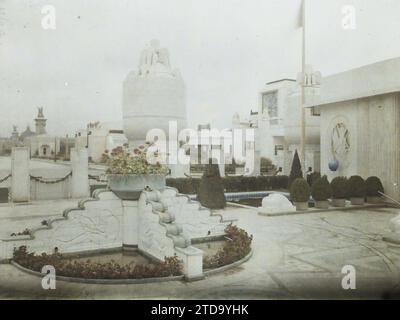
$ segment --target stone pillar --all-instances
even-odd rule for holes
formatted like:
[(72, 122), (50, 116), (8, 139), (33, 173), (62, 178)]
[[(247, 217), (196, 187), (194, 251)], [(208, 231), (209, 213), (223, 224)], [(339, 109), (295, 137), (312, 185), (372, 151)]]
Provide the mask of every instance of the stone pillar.
[(79, 149), (75, 148), (71, 148), (71, 164), (72, 168), (71, 191), (71, 198), (86, 198), (90, 196), (90, 191), (88, 173), (89, 175), (88, 168), (88, 152), (87, 148), (83, 148)]
[(225, 164), (223, 163), (218, 165), (219, 167), (220, 176), (223, 177), (225, 177)]
[(123, 245), (124, 249), (136, 249), (138, 246), (138, 228), (139, 224), (138, 209), (138, 201), (123, 201)]
[(29, 164), (29, 148), (25, 147), (15, 147), (12, 149), (11, 170), (12, 177), (11, 180), (11, 198), (13, 202), (28, 202), (30, 199), (30, 187)]

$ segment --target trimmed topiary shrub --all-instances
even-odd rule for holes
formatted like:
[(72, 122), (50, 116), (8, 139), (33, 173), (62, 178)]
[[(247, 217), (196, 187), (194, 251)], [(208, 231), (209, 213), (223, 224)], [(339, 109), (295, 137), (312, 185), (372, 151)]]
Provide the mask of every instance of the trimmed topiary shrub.
[(200, 182), (199, 190), (198, 195), (198, 199), (202, 206), (211, 209), (222, 209), (226, 207), (226, 198), (225, 198), (223, 181), (220, 176), (218, 164), (209, 164)]
[(303, 174), (300, 161), (297, 150), (296, 149), (294, 156), (291, 168), (291, 170), (289, 178), (289, 188), (294, 181), (299, 178), (303, 178)]
[(304, 178), (297, 178), (292, 184), (290, 188), (290, 196), (292, 201), (295, 202), (308, 202), (310, 197), (310, 188), (307, 182)]
[(321, 174), (318, 172), (314, 172), (312, 173), (307, 175), (307, 181), (310, 187), (312, 187), (312, 186), (317, 180), (321, 178)]
[(349, 188), (348, 179), (345, 177), (335, 177), (331, 182), (332, 194), (332, 198), (335, 199), (345, 199), (349, 197)]
[(362, 177), (360, 176), (352, 176), (348, 181), (348, 185), (350, 197), (357, 198), (365, 198), (367, 189), (366, 183)]
[(332, 188), (326, 176), (324, 176), (318, 179), (313, 183), (311, 191), (313, 199), (316, 201), (326, 201), (332, 197)]
[(367, 196), (372, 197), (379, 197), (382, 195), (378, 192), (380, 192), (384, 193), (384, 189), (381, 181), (378, 177), (372, 176), (374, 177), (369, 177), (366, 181), (366, 192)]

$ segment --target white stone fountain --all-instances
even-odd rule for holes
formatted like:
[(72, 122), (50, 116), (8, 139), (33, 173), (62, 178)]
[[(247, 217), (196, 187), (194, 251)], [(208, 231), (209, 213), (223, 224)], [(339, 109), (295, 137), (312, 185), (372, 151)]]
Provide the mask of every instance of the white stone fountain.
[(106, 189), (96, 190), (91, 198), (79, 201), (77, 207), (66, 209), (59, 217), (51, 218), (35, 228), (31, 229), (29, 235), (8, 237), (0, 240), (0, 260), (12, 259), (14, 249), (24, 245), (28, 247), (30, 252), (40, 253), (45, 252), (51, 254), (56, 247), (60, 253), (78, 253), (99, 252), (103, 250), (121, 248), (129, 250), (138, 250), (144, 254), (162, 262), (165, 257), (177, 255), (183, 262), (185, 277), (190, 280), (203, 277), (202, 262), (203, 252), (191, 245), (192, 239), (203, 239), (223, 235), (225, 227), (233, 221), (224, 219), (221, 214), (216, 215), (210, 210), (202, 207), (199, 203), (179, 194), (175, 189), (167, 188), (161, 191), (155, 190), (144, 190), (138, 201), (125, 201), (120, 199), (112, 192)]

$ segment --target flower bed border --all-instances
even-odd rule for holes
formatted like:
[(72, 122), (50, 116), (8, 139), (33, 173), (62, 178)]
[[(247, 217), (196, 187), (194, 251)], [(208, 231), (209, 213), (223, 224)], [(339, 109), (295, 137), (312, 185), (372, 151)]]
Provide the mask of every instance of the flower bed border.
[[(162, 282), (182, 280), (184, 279), (184, 275), (165, 277), (150, 278), (134, 279), (90, 279), (73, 277), (59, 276), (56, 275), (56, 280), (75, 283), (98, 284), (141, 284)], [(29, 274), (42, 278), (46, 275), (45, 274), (26, 268), (22, 266), (13, 260), (11, 260), (11, 264), (20, 270)]]
[[(84, 278), (79, 275), (75, 276), (61, 275), (56, 275), (56, 279), (61, 281), (82, 283), (103, 284), (120, 284), (161, 282), (181, 279), (185, 277), (181, 269), (180, 275), (158, 276), (139, 278), (100, 278)], [(63, 260), (68, 260), (68, 258), (89, 258), (98, 255), (118, 252), (122, 253), (125, 251), (124, 247), (118, 247), (116, 248), (111, 248), (68, 253), (61, 255)], [(34, 270), (27, 266), (22, 265), (14, 258), (8, 259), (8, 263), (23, 271), (35, 276), (43, 278), (46, 275), (38, 271)], [(150, 256), (145, 255), (142, 251), (137, 248), (134, 251), (139, 254), (147, 258), (150, 264), (156, 262), (163, 263)], [(183, 265), (179, 262), (182, 269)], [(31, 254), (27, 250), (27, 254)], [(110, 262), (114, 260), (111, 258)], [(129, 253), (133, 251), (127, 251)], [(43, 263), (44, 266), (47, 263)]]
[[(138, 284), (157, 283), (173, 281), (181, 281), (186, 279), (184, 275), (179, 276), (167, 277), (152, 278), (134, 279), (90, 279), (70, 277), (60, 276), (56, 276), (56, 280), (61, 281), (73, 283), (98, 284), (112, 285), (129, 284)], [(238, 267), (246, 262), (251, 258), (253, 254), (253, 250), (251, 250), (249, 254), (245, 257), (239, 260), (228, 265), (213, 269), (209, 269), (203, 272), (204, 277), (210, 276), (224, 272)], [(42, 278), (46, 275), (24, 267), (15, 262), (16, 261), (11, 260), (11, 265), (12, 265), (21, 271), (34, 276)]]
[[(109, 285), (132, 284), (138, 284), (157, 283), (173, 281), (185, 281), (185, 275), (165, 277), (134, 279), (88, 279), (84, 278), (72, 277), (60, 276), (56, 275), (56, 280), (61, 281), (72, 283), (99, 284)], [(203, 270), (204, 277), (210, 276), (230, 270), (235, 268), (246, 262), (251, 258), (253, 254), (252, 248), (249, 253), (245, 257), (230, 264), (219, 267), (213, 269), (209, 269)], [(32, 270), (22, 266), (16, 262), (12, 259), (7, 262), (9, 263), (21, 271), (34, 276), (42, 278), (46, 275), (36, 271)], [(197, 243), (208, 242), (208, 237), (195, 239)], [(103, 250), (96, 250), (96, 253), (92, 254), (101, 254)], [(219, 240), (217, 238), (221, 238), (224, 236), (220, 236), (210, 241), (214, 241)], [(79, 253), (71, 253), (71, 255), (79, 255)], [(111, 251), (106, 249), (105, 252), (109, 252)]]
[(252, 256), (253, 254), (253, 250), (251, 249), (249, 253), (243, 258), (230, 264), (213, 269), (207, 269), (206, 271), (202, 271), (205, 276), (213, 275), (219, 273), (224, 272), (228, 270), (233, 269), (248, 261)]

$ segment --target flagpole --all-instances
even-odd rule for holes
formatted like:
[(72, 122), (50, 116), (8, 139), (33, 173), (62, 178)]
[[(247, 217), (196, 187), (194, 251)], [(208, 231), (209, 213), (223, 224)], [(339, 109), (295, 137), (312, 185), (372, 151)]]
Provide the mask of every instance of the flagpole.
[(306, 58), (306, 25), (305, 12), (306, 14), (305, 5), (305, 0), (302, 0), (302, 76), (303, 78), (301, 84), (301, 122), (300, 147), (301, 163), (303, 170), (304, 177), (306, 173), (306, 165), (305, 167), (306, 159), (305, 161), (306, 156), (305, 152), (306, 136), (306, 128), (305, 123), (306, 119), (305, 106), (305, 90), (306, 82), (305, 84)]

